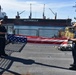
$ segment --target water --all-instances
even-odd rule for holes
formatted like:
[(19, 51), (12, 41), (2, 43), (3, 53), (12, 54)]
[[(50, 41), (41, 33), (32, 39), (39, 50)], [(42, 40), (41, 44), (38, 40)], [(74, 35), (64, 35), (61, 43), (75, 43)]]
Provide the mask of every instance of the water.
[(24, 26), (20, 25), (20, 26), (15, 25), (14, 27), (16, 35), (17, 34), (21, 34), (31, 36), (36, 36), (49, 37), (57, 36), (59, 30), (65, 28), (63, 27), (48, 26)]

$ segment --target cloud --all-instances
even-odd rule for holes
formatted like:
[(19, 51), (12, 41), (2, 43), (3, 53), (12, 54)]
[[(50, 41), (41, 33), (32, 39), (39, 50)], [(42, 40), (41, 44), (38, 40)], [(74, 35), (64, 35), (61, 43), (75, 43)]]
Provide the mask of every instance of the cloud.
[(39, 9), (40, 11), (40, 8), (44, 5), (37, 3), (39, 2), (33, 1), (27, 1), (21, 2), (20, 0), (20, 2), (16, 0), (4, 0), (6, 1), (0, 0), (0, 4), (4, 9), (11, 10), (24, 10), (24, 8), (27, 12), (30, 8), (30, 2), (32, 5), (32, 10), (34, 7), (34, 11), (35, 10)]
[[(44, 3), (40, 3), (36, 1), (25, 1), (11, 0), (4, 0), (6, 1), (0, 0), (0, 4), (4, 9), (11, 10), (15, 10), (13, 11), (17, 10), (15, 11), (19, 10), (17, 11), (22, 10), (20, 11), (24, 10), (29, 11), (30, 7), (30, 2), (32, 5), (32, 10), (35, 11), (42, 11), (43, 9)], [(46, 8), (50, 8), (48, 7), (55, 8), (60, 8), (70, 6), (73, 4), (71, 3), (69, 4), (65, 2), (63, 3), (52, 3), (46, 4)]]
[(52, 3), (48, 3), (47, 6), (48, 7), (59, 9), (60, 8), (73, 6), (73, 2), (68, 2), (70, 3), (66, 2), (62, 2), (54, 3), (56, 2)]

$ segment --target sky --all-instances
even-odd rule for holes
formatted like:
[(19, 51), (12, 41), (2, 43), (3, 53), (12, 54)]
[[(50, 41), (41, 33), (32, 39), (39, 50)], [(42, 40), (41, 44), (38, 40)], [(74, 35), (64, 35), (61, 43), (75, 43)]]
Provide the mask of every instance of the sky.
[[(76, 11), (75, 13), (76, 7), (72, 7), (76, 5), (76, 0), (0, 0), (0, 4), (2, 8), (1, 12), (2, 10), (2, 12), (6, 12), (6, 13), (9, 19), (10, 18), (15, 18), (15, 17), (17, 14), (17, 12), (21, 13), (20, 15), (21, 18), (28, 18), (30, 14), (30, 5), (31, 3), (32, 17), (33, 18), (43, 18), (43, 13), (44, 3), (45, 5), (45, 10), (44, 15), (45, 13), (46, 18), (53, 19), (55, 18), (55, 15), (53, 14), (57, 13), (57, 19), (68, 19), (69, 18), (73, 20), (71, 21), (76, 21), (74, 18), (76, 15)], [(24, 12), (22, 13), (20, 12)]]

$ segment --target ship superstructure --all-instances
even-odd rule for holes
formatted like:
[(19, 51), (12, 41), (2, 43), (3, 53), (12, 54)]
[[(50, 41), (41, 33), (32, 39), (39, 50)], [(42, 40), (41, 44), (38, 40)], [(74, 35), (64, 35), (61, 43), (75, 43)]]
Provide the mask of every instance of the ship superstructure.
[(0, 4), (0, 19), (3, 19), (6, 15), (6, 13), (1, 11), (4, 9), (2, 9)]

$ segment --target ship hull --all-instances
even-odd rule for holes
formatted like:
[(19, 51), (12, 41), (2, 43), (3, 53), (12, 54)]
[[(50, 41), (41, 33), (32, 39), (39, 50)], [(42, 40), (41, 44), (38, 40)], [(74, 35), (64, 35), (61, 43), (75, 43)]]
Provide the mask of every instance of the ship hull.
[(53, 19), (14, 19), (8, 18), (10, 19), (4, 19), (3, 25), (4, 24), (10, 24), (21, 25), (34, 26), (71, 26), (71, 19), (55, 19), (57, 20)]

